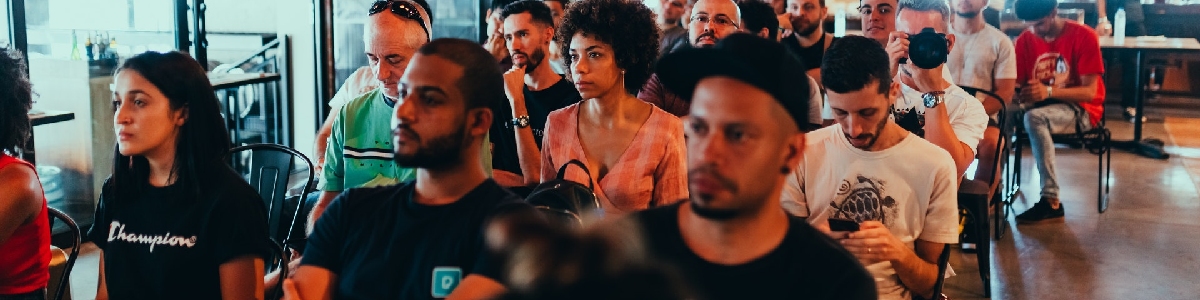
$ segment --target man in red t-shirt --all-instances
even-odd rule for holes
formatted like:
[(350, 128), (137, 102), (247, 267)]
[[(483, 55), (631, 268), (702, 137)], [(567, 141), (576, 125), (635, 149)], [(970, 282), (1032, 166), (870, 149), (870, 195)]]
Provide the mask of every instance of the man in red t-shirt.
[(1022, 88), (1017, 98), (1023, 100), (1028, 108), (1025, 114), (1024, 126), (1029, 135), (1031, 146), (1042, 180), (1042, 199), (1027, 211), (1017, 216), (1019, 223), (1027, 223), (1051, 220), (1061, 220), (1065, 214), (1059, 199), (1054, 163), (1054, 150), (1051, 133), (1074, 133), (1079, 128), (1086, 130), (1097, 124), (1102, 116), (1105, 87), (1100, 78), (1104, 71), (1097, 34), (1086, 26), (1057, 17), (1057, 0), (1018, 0), (1014, 5), (1017, 16), (1030, 28), (1019, 36), (1015, 44), (1017, 59), (1018, 82)]

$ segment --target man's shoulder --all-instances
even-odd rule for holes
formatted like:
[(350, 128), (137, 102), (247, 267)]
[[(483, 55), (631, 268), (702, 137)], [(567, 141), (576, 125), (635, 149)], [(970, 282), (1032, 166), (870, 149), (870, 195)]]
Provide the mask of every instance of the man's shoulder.
[(654, 240), (650, 235), (658, 231), (665, 230), (677, 225), (678, 211), (681, 205), (685, 205), (690, 200), (684, 200), (671, 205), (657, 207), (632, 213), (626, 216), (630, 221), (634, 222), (635, 226), (641, 229), (645, 239)]
[(836, 140), (830, 138), (834, 137), (839, 130), (839, 125), (835, 123), (835, 124), (828, 126), (806, 133), (805, 135), (806, 145), (821, 145), (833, 142), (836, 142)]
[(351, 188), (342, 192), (334, 203), (338, 203), (343, 210), (364, 211), (374, 211), (387, 204), (393, 202), (396, 197), (412, 193), (414, 181), (409, 181), (393, 185), (370, 187)]
[(948, 151), (936, 145), (931, 142), (912, 133), (908, 133), (908, 136), (899, 144), (892, 149), (903, 153), (903, 160), (917, 166), (925, 166), (931, 169), (935, 170), (941, 167), (948, 166), (952, 169), (956, 168), (954, 162)]

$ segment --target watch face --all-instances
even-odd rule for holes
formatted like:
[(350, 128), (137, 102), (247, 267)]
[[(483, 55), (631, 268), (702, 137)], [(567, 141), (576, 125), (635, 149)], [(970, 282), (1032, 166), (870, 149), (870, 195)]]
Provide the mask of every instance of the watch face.
[(941, 97), (939, 95), (929, 94), (924, 94), (923, 97), (924, 106), (928, 108), (932, 108), (937, 106), (940, 102)]

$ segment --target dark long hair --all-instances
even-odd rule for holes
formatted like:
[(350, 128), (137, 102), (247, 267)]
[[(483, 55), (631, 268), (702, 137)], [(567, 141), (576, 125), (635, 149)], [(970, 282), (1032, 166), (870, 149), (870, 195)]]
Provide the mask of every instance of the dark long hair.
[[(174, 161), (171, 173), (175, 186), (182, 189), (182, 195), (196, 199), (207, 190), (213, 189), (206, 182), (213, 179), (216, 170), (225, 165), (223, 159), (230, 146), (229, 135), (222, 117), (220, 105), (204, 69), (194, 60), (186, 54), (174, 51), (169, 53), (147, 52), (128, 58), (115, 73), (127, 70), (137, 72), (162, 92), (169, 99), (171, 110), (185, 109), (186, 120), (180, 128), (176, 139)], [(114, 153), (114, 164), (112, 176), (109, 183), (117, 196), (126, 199), (137, 195), (141, 187), (148, 181), (149, 167), (147, 159), (142, 156), (123, 156), (118, 149)]]
[(18, 50), (0, 48), (0, 153), (9, 153), (15, 155), (19, 149), (23, 148), (32, 131), (31, 124), (27, 114), (32, 105), (32, 98), (31, 85), (27, 75), (27, 67), (21, 54)]

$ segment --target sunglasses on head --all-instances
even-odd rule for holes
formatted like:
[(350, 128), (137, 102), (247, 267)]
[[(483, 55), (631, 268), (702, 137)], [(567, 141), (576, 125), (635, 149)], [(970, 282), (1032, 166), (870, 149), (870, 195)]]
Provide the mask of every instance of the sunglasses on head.
[(416, 4), (408, 1), (390, 0), (381, 0), (375, 2), (371, 7), (368, 15), (372, 16), (386, 10), (390, 10), (394, 14), (400, 17), (416, 21), (421, 25), (427, 36), (429, 35), (429, 31), (423, 18), (421, 17), (420, 12), (421, 8)]

